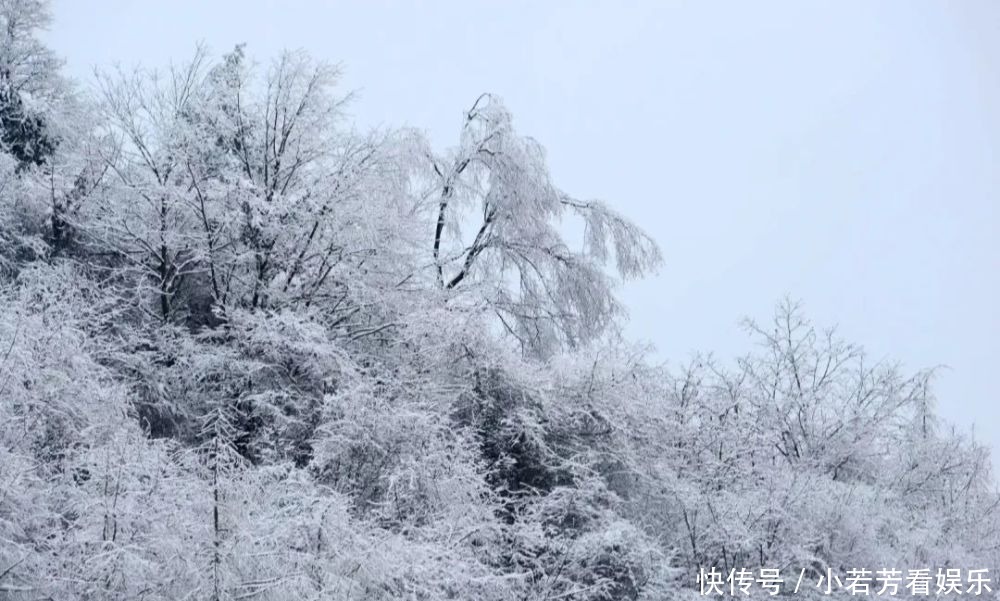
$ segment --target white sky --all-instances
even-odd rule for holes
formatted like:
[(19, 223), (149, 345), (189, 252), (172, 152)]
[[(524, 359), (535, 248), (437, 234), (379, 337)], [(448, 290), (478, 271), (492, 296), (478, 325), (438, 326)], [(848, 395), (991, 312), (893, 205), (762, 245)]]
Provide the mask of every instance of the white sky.
[(575, 196), (602, 199), (642, 224), (663, 247), (666, 263), (659, 276), (626, 288), (633, 337), (652, 341), (671, 362), (683, 361), (695, 350), (711, 350), (724, 359), (747, 349), (747, 338), (735, 324), (744, 315), (765, 320), (784, 293), (803, 300), (808, 313), (819, 325), (840, 324), (842, 334), (880, 357), (898, 359), (909, 369), (946, 364), (937, 385), (941, 414), (967, 429), (975, 420), (977, 436), (1000, 448), (997, 399), (1000, 352), (1000, 4), (988, 1), (683, 2), (567, 1), (338, 2), (55, 0), (55, 20), (47, 42), (66, 59), (69, 73), (87, 82), (93, 67), (120, 63), (160, 66), (189, 57), (199, 39), (218, 55), (245, 41), (249, 53), (264, 62), (284, 48), (304, 48), (318, 58), (344, 63), (346, 88), (361, 92), (352, 109), (358, 125), (412, 125), (426, 130), (439, 149), (456, 143), (462, 113), (484, 90), (500, 94), (514, 114), (517, 127), (546, 146), (556, 182)]

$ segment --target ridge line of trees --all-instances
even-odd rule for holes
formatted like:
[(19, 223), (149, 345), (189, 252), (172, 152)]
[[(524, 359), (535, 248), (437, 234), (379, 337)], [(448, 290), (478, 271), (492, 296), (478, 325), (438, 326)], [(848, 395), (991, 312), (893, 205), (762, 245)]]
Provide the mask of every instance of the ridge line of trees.
[[(988, 449), (945, 425), (936, 417), (932, 370), (909, 374), (812, 325), (793, 301), (779, 303), (772, 322), (745, 324), (759, 348), (729, 364), (703, 355), (675, 368), (654, 364), (647, 350), (624, 341), (617, 283), (654, 272), (663, 261), (657, 246), (637, 225), (602, 202), (570, 197), (551, 180), (540, 144), (519, 132), (500, 98), (484, 93), (460, 116), (455, 146), (441, 152), (409, 128), (359, 132), (344, 123), (338, 68), (297, 51), (260, 66), (240, 46), (216, 59), (201, 47), (188, 62), (165, 71), (121, 70), (99, 74), (97, 94), (85, 95), (60, 74), (60, 62), (36, 37), (50, 17), (44, 0), (0, 0), (0, 545), (0, 599), (206, 600), (297, 599), (595, 601), (694, 598), (699, 568), (806, 568), (811, 575), (857, 567), (996, 567), (1000, 534)], [(584, 231), (582, 247), (573, 249), (559, 220), (568, 216)]]

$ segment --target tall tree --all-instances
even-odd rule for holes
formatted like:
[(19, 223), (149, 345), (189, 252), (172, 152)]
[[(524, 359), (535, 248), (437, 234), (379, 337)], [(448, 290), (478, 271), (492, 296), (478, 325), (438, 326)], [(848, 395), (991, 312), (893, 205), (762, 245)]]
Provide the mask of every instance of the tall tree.
[[(443, 157), (430, 157), (438, 197), (431, 249), (439, 287), (449, 290), (478, 287), (477, 295), (494, 311), (504, 328), (519, 340), (526, 350), (546, 355), (563, 345), (571, 347), (599, 337), (622, 311), (613, 293), (613, 281), (603, 266), (613, 255), (616, 274), (624, 278), (638, 277), (656, 268), (662, 259), (655, 243), (634, 224), (618, 215), (600, 202), (578, 200), (558, 189), (552, 181), (545, 162), (544, 150), (537, 142), (514, 131), (512, 117), (497, 97), (484, 93), (465, 114), (458, 148)], [(583, 219), (585, 244), (582, 251), (572, 251), (559, 228), (559, 220), (568, 210)], [(474, 235), (466, 241), (456, 235), (467, 212), (473, 212)]]
[(52, 98), (57, 70), (60, 64), (51, 51), (38, 40), (37, 34), (49, 24), (50, 18), (48, 2), (41, 0), (4, 0), (0, 5), (0, 139), (5, 149), (17, 158), (23, 168), (32, 165), (41, 165), (55, 150), (56, 142), (47, 130), (46, 123), (39, 109)]

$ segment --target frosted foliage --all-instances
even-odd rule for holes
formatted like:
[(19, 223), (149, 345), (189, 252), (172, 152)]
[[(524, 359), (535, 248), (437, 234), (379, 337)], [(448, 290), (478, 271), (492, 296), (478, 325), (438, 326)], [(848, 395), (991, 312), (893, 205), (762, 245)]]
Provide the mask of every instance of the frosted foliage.
[(45, 2), (0, 0), (0, 68), (11, 68), (0, 102), (5, 134), (0, 161), (0, 600), (72, 599), (133, 601), (310, 599), (400, 601), (654, 601), (697, 597), (699, 569), (778, 568), (789, 578), (804, 570), (810, 587), (830, 568), (997, 568), (1000, 528), (988, 449), (936, 416), (932, 370), (908, 373), (813, 325), (794, 301), (780, 302), (770, 322), (745, 322), (755, 350), (728, 363), (706, 356), (667, 367), (624, 339), (617, 283), (652, 272), (662, 260), (654, 242), (608, 204), (571, 198), (553, 184), (541, 144), (515, 131), (512, 117), (496, 97), (484, 94), (464, 113), (457, 146), (439, 153), (413, 128), (358, 131), (347, 122), (338, 69), (299, 52), (257, 64), (242, 45), (216, 59), (206, 48), (168, 70), (114, 71), (99, 78), (94, 96), (68, 86), (37, 34), (49, 10)]
[[(601, 268), (613, 254), (616, 275), (626, 278), (638, 277), (656, 268), (661, 260), (657, 246), (637, 227), (598, 202), (579, 201), (562, 192), (551, 181), (542, 147), (534, 140), (514, 132), (511, 115), (497, 98), (484, 94), (466, 114), (458, 148), (442, 158), (432, 158), (432, 169), (438, 177), (439, 199), (434, 247), (439, 283), (447, 289), (473, 285), (497, 313), (504, 327), (527, 349), (546, 355), (562, 345), (573, 347), (601, 336), (623, 311), (614, 296), (613, 276)], [(560, 219), (568, 210), (584, 219), (586, 245), (582, 251), (571, 251), (560, 230)], [(471, 212), (475, 235), (467, 242), (457, 235), (462, 212)]]

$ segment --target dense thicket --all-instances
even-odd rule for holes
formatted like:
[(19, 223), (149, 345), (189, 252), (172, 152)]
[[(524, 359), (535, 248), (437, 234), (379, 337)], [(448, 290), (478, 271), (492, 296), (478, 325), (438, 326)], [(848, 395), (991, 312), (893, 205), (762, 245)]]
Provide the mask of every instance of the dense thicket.
[[(456, 146), (441, 153), (409, 130), (355, 131), (343, 125), (336, 68), (290, 52), (257, 69), (241, 47), (217, 60), (200, 51), (186, 65), (163, 72), (119, 71), (99, 77), (99, 96), (87, 98), (59, 76), (58, 63), (35, 37), (48, 15), (41, 0), (1, 0), (0, 10), (0, 328), (0, 599), (391, 599), (574, 600), (665, 599), (693, 595), (698, 567), (808, 569), (811, 579), (828, 568), (997, 566), (997, 503), (986, 449), (942, 426), (935, 417), (928, 371), (909, 376), (806, 322), (795, 304), (783, 303), (767, 325), (747, 324), (759, 350), (726, 366), (703, 358), (679, 369), (653, 365), (645, 351), (622, 341), (615, 283), (656, 269), (660, 251), (637, 227), (601, 203), (571, 198), (552, 183), (541, 147), (516, 131), (501, 101), (485, 94), (459, 115)], [(565, 216), (584, 227), (584, 245), (574, 250), (564, 238)]]

